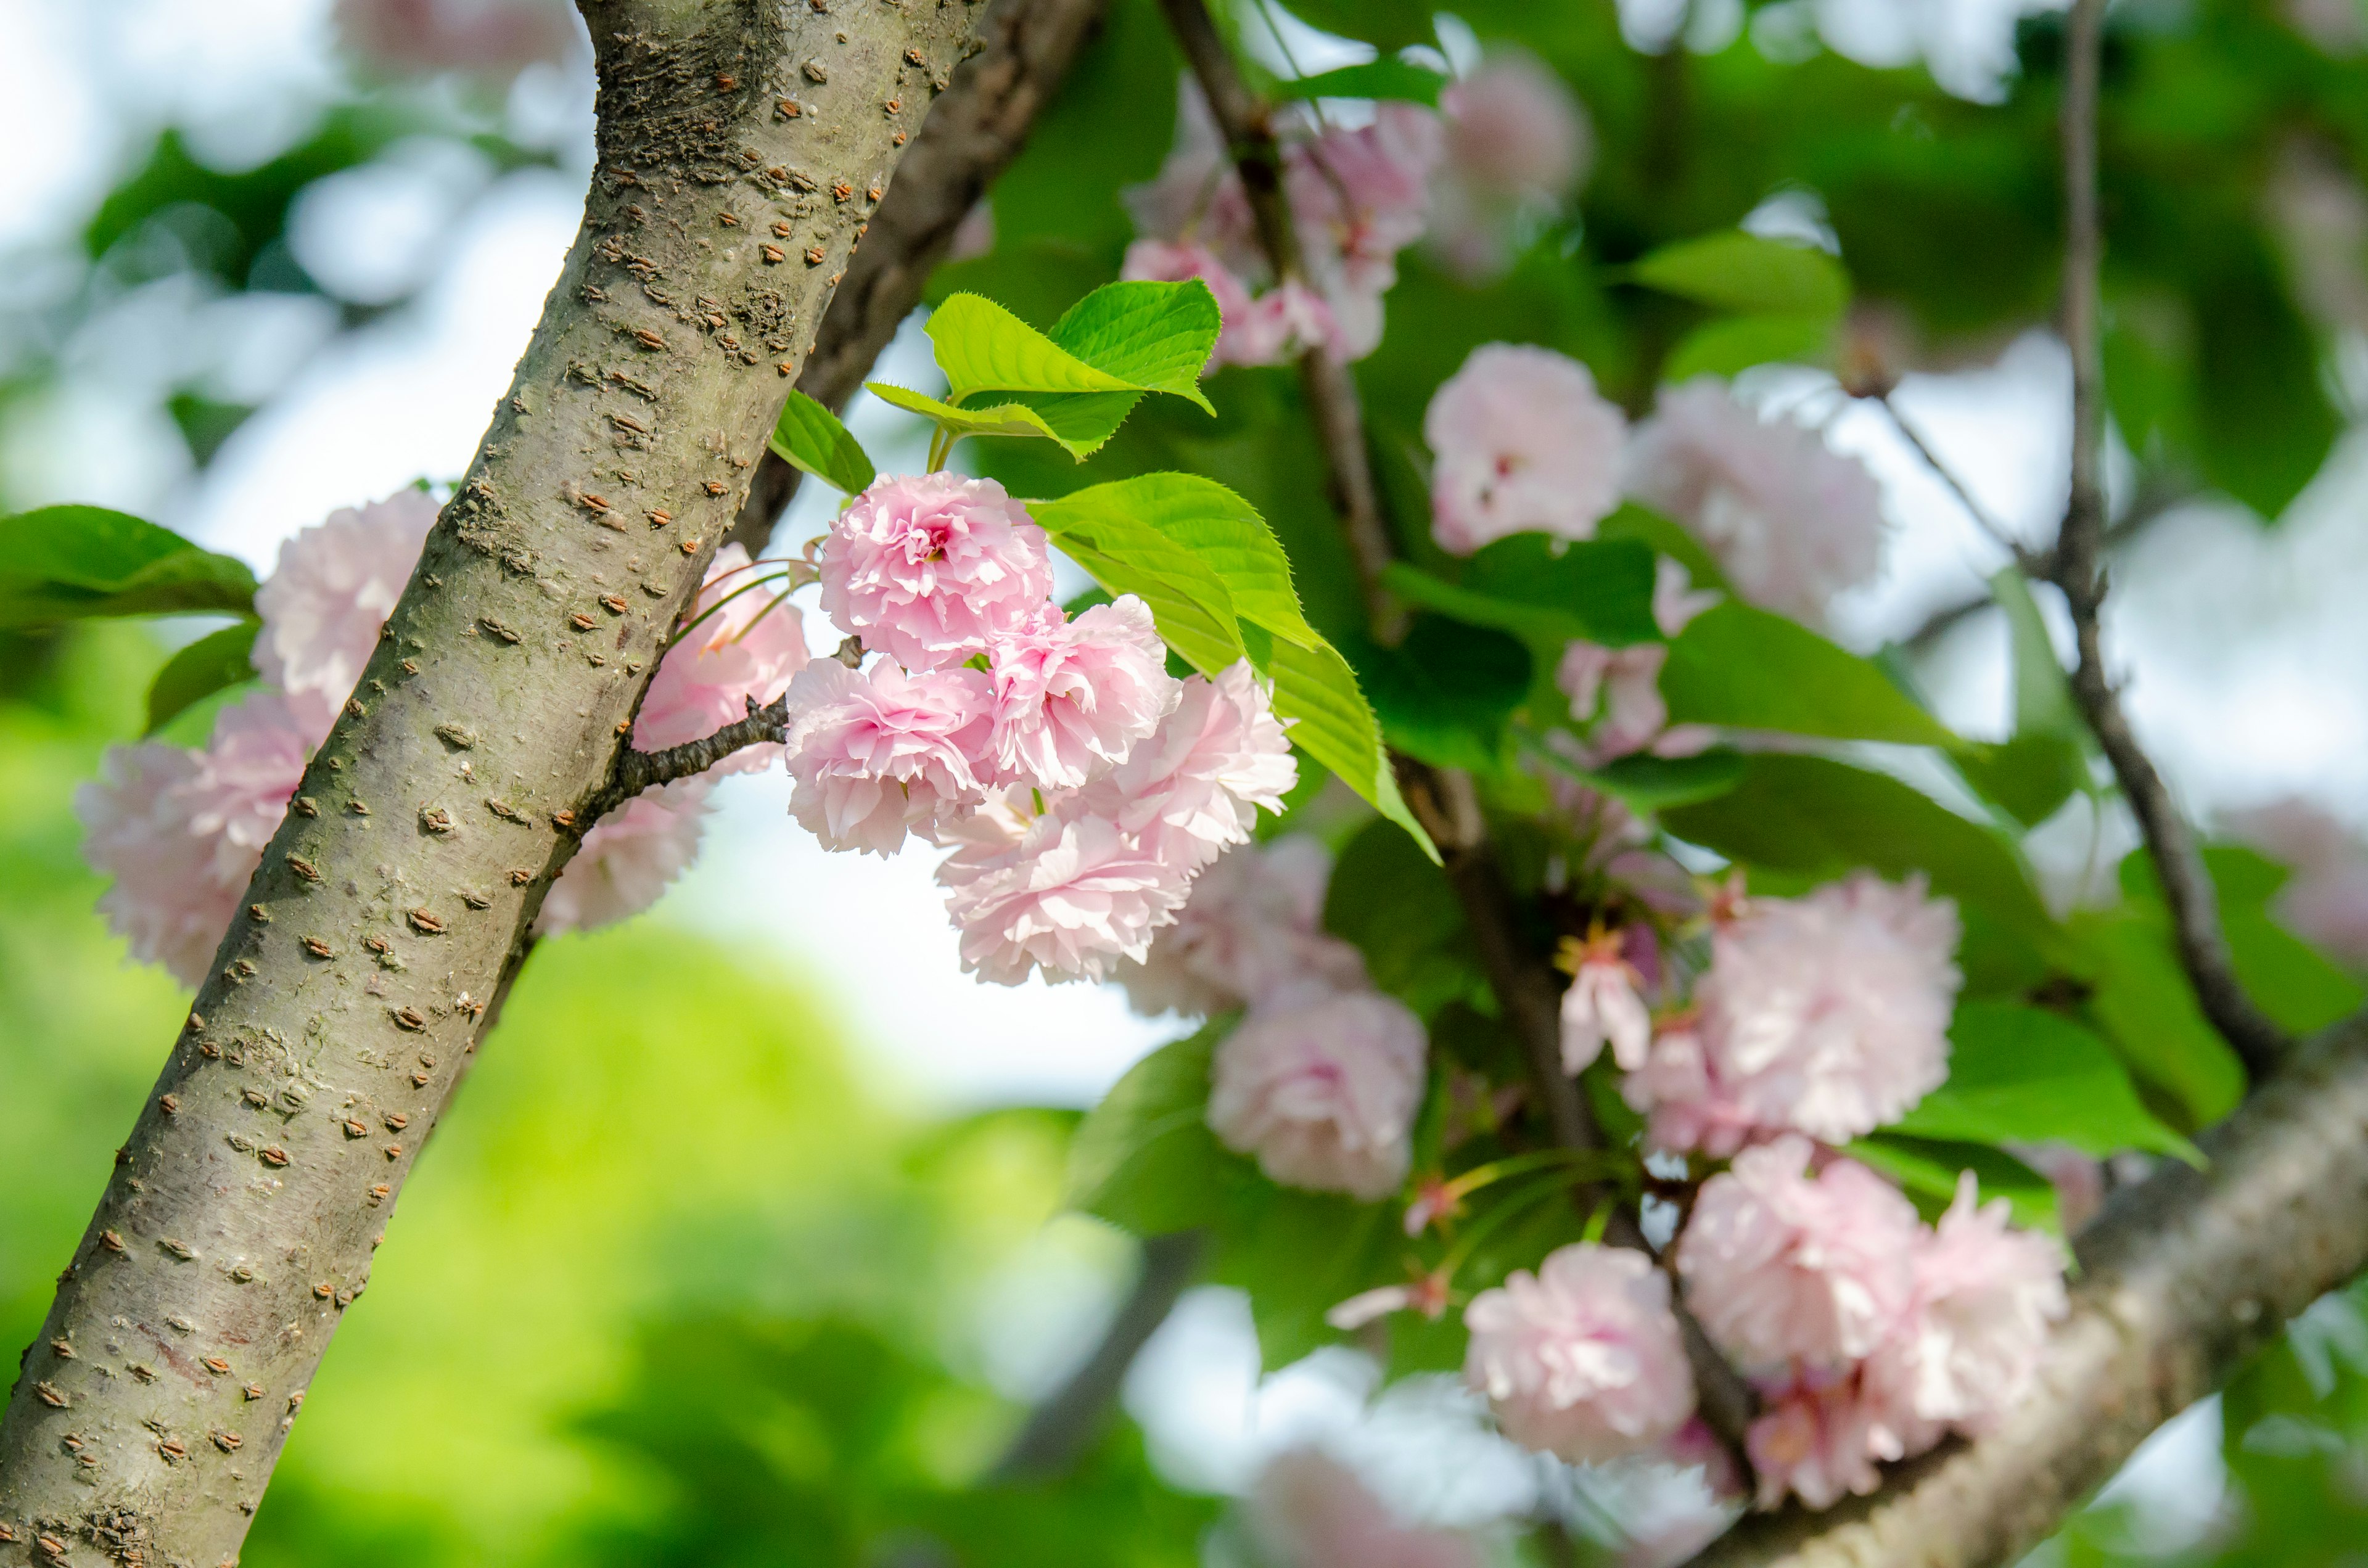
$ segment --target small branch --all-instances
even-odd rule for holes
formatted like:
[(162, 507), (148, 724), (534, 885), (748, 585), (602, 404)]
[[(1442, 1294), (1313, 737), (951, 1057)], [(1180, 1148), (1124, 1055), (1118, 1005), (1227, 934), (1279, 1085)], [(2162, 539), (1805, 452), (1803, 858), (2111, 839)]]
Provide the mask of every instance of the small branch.
[(1095, 1437), (1138, 1353), (1167, 1319), (1195, 1276), (1204, 1246), (1199, 1233), (1188, 1232), (1146, 1238), (1143, 1244), (1141, 1267), (1134, 1286), (1087, 1358), (1055, 1392), (1038, 1405), (986, 1479), (991, 1483), (1009, 1483), (1054, 1479), (1069, 1471)]
[(2019, 540), (1976, 499), (1951, 468), (1944, 464), (1915, 426), (1904, 416), (1888, 391), (1873, 393), (1871, 400), (1880, 404), (1899, 434), (1907, 440), (1930, 472), (1943, 483), (1975, 525), (2004, 550), (2029, 574), (2044, 575), (2044, 571), (2035, 570), (2039, 557)]
[(2119, 1191), (2076, 1242), (2081, 1267), (2069, 1317), (2052, 1333), (2035, 1391), (1992, 1432), (1897, 1468), (1884, 1491), (1818, 1514), (1795, 1507), (1747, 1520), (1696, 1559), (1695, 1568), (1980, 1568), (2013, 1562), (2044, 1539), (2164, 1421), (2223, 1384), (2296, 1314), (2368, 1266), (2368, 1014), (2315, 1038), (2225, 1121), (2198, 1139), (2209, 1162), (2201, 1169), (2168, 1160), (2150, 1179)]
[(2073, 441), (2069, 494), (2050, 577), (2065, 594), (2074, 625), (2078, 659), (2071, 688), (2137, 821), (2161, 886), (2180, 959), (2203, 1012), (2260, 1082), (2292, 1046), (2289, 1038), (2251, 1001), (2236, 976), (2217, 911), (2216, 893), (2194, 839), (2157, 771), (2138, 744), (2103, 664), (2100, 619), (2107, 586), (2102, 566), (2107, 516), (2102, 471), (2104, 425), (2099, 309), (2100, 242), (2096, 172), (2099, 62), (2104, 0), (2078, 0), (2069, 18), (2062, 135), (2067, 201), (2063, 325), (2073, 367)]
[[(1557, 980), (1546, 960), (1531, 949), (1488, 836), (1486, 822), (1470, 776), (1394, 753), (1391, 760), (1409, 805), (1438, 845), (1495, 996), (1523, 1049), (1532, 1093), (1557, 1147), (1599, 1149), (1603, 1142), (1576, 1082), (1562, 1067)], [(1403, 636), (1406, 614), (1381, 581), (1396, 552), (1379, 505), (1355, 384), (1348, 367), (1317, 347), (1298, 360), (1302, 384), (1326, 465), (1332, 498), (1356, 562), (1374, 637), (1388, 645)], [(1246, 87), (1202, 0), (1160, 0), (1163, 10), (1231, 149), (1278, 283), (1300, 276), (1300, 251), (1281, 178), (1281, 160), (1266, 108)], [(1705, 1415), (1748, 1475), (1740, 1439), (1751, 1410), (1751, 1392), (1712, 1346), (1679, 1302)], [(1649, 1252), (1640, 1231), (1622, 1215), (1613, 1241)]]
[(746, 716), (703, 738), (656, 752), (642, 752), (628, 746), (620, 749), (609, 783), (579, 811), (579, 824), (586, 831), (603, 816), (648, 790), (704, 772), (730, 756), (753, 744), (784, 743), (787, 726), (787, 691), (762, 707), (746, 698)]

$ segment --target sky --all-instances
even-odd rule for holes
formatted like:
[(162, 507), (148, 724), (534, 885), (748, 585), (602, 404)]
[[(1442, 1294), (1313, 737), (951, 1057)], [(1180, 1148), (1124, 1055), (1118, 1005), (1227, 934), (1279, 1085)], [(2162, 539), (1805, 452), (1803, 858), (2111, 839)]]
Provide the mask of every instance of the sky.
[[(543, 67), (519, 79), (503, 113), (510, 135), (559, 151), (561, 166), (495, 176), (483, 159), (450, 142), (412, 143), (314, 193), (296, 215), (290, 244), (313, 273), (357, 301), (418, 294), (357, 332), (335, 336), (335, 310), (318, 298), (218, 299), (178, 280), (131, 290), (65, 347), (68, 372), (55, 399), (0, 432), (0, 462), (26, 503), (85, 499), (142, 511), (268, 571), (280, 540), (335, 509), (462, 470), (525, 343), (576, 224), (589, 161), (589, 85), (584, 71)], [(2354, 437), (2276, 531), (2227, 509), (2192, 506), (2161, 523), (2121, 562), (2107, 614), (2109, 656), (2126, 676), (2132, 721), (2190, 810), (2203, 816), (2293, 790), (2368, 827), (2368, 562), (2355, 522), (2368, 495), (2368, 450)], [(734, 939), (827, 998), (890, 1092), (951, 1108), (1027, 1101), (1085, 1105), (1177, 1026), (1132, 1015), (1116, 988), (979, 985), (962, 974), (928, 858), (825, 855), (787, 818), (785, 778), (727, 779), (701, 862), (651, 915)], [(162, 123), (182, 124), (201, 153), (228, 164), (257, 162), (302, 133), (338, 81), (324, 0), (243, 0), (195, 8), (157, 0), (0, 0), (0, 141), (12, 147), (12, 202), (0, 210), (1, 301), (59, 287), (58, 246)], [(1239, 1298), (1198, 1292), (1137, 1367), (1129, 1400), (1176, 1471), (1238, 1486), (1255, 1455), (1297, 1433), (1370, 1449), (1386, 1472), (1391, 1433), (1411, 1422), (1441, 1441), (1479, 1441), (1469, 1411), (1436, 1387), (1393, 1393), (1376, 1415), (1356, 1368), (1321, 1361), (1260, 1385)], [(1907, 381), (1896, 403), (1991, 512), (2024, 540), (2043, 540), (2062, 506), (2069, 372), (2060, 345), (2033, 333), (1982, 368)], [(1773, 407), (1827, 423), (1831, 442), (1863, 458), (1884, 483), (1895, 529), (1882, 580), (1838, 607), (1840, 636), (1863, 648), (1909, 631), (2005, 562), (1877, 409), (1837, 397), (1819, 377), (1777, 371), (1753, 386)], [(1975, 97), (1993, 91), (2015, 0), (1791, 0), (1752, 25), (1884, 63), (1930, 49), (1952, 87)], [(2002, 629), (1978, 619), (1943, 645), (1931, 694), (1947, 721), (1975, 735), (2000, 733), (2008, 709)], [(1077, 1303), (1108, 1300), (1110, 1274), (1047, 1265), (1012, 1306), (1014, 1380), (1044, 1382), (1045, 1346), (1076, 1341)], [(222, 397), (264, 403), (200, 476), (158, 403), (194, 367)], [(2130, 1483), (2192, 1498), (2215, 1466), (2216, 1415), (2168, 1430)], [(1470, 1517), (1526, 1495), (1536, 1477), (1504, 1450), (1490, 1450), (1430, 1511)], [(922, 448), (907, 417), (860, 395), (848, 421), (887, 469), (919, 466)], [(935, 372), (910, 323), (880, 373), (919, 387)], [(1670, 25), (1662, 0), (1623, 0), (1624, 23), (1640, 38)], [(811, 534), (827, 520), (828, 497), (811, 486), (781, 538)], [(1739, 7), (1715, 0), (1695, 7), (1697, 42), (1739, 24)], [(2055, 828), (2041, 847), (2068, 863), (2087, 857), (2089, 827)], [(1293, 53), (1310, 70), (1355, 55), (1300, 34)]]

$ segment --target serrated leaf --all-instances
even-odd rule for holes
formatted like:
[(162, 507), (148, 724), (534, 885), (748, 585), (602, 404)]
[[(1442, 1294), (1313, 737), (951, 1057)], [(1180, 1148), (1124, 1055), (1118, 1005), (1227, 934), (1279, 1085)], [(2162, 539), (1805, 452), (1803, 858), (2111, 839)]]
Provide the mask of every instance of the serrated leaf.
[(1237, 494), (1212, 480), (1188, 473), (1162, 472), (1087, 487), (1034, 508), (1041, 523), (1055, 532), (1113, 517), (1152, 528), (1190, 552), (1224, 581), (1232, 607), (1239, 617), (1300, 646), (1312, 646), (1320, 640), (1302, 613), (1288, 559), (1260, 514)]
[(1313, 649), (1279, 642), (1273, 645), (1269, 673), (1275, 683), (1274, 704), (1276, 713), (1294, 722), (1290, 733), (1293, 745), (1326, 767), (1391, 821), (1404, 828), (1432, 860), (1440, 858), (1436, 846), (1404, 802), (1382, 744), (1378, 723), (1345, 659), (1330, 644), (1319, 642)]
[(2045, 1178), (2004, 1152), (1983, 1144), (1918, 1138), (1880, 1131), (1845, 1146), (1843, 1152), (1896, 1180), (1928, 1220), (1936, 1217), (1953, 1199), (1961, 1172), (1970, 1170), (1975, 1175), (1981, 1202), (2003, 1196), (2009, 1200), (2015, 1221), (2028, 1228), (2059, 1229), (2055, 1189)]
[(152, 682), (147, 700), (148, 718), (144, 734), (153, 736), (188, 709), (211, 694), (256, 678), (251, 649), (261, 626), (259, 620), (246, 619), (216, 631), (182, 648), (167, 661)]
[(1212, 291), (1199, 278), (1175, 282), (1135, 280), (1105, 285), (1085, 295), (1056, 322), (1049, 335), (1052, 342), (1084, 362), (1123, 381), (1133, 390), (1161, 392), (1184, 398), (1214, 414), (1199, 382), (1222, 328), (1222, 313)]
[(1581, 767), (1553, 748), (1541, 745), (1532, 754), (1545, 764), (1622, 801), (1638, 813), (1656, 813), (1668, 809), (1718, 798), (1735, 789), (1746, 777), (1747, 760), (1743, 753), (1722, 746), (1687, 756), (1663, 758), (1645, 752), (1616, 758), (1596, 768)]
[(1533, 675), (1530, 650), (1520, 641), (1497, 631), (1463, 626), (1438, 616), (1415, 616), (1398, 647), (1384, 647), (1366, 642), (1356, 645), (1355, 665), (1390, 744), (1403, 753), (1436, 766), (1493, 774), (1503, 767), (1507, 722), (1529, 693)]
[(2143, 1149), (2201, 1164), (2200, 1152), (2146, 1108), (2120, 1060), (2103, 1040), (2075, 1022), (2042, 1009), (1999, 1002), (1969, 1002), (1959, 1007), (1950, 1028), (1950, 1078), (1894, 1124), (1892, 1131), (1925, 1138), (1985, 1143), (2058, 1142), (2099, 1158), (2124, 1149)]
[(989, 437), (1038, 437), (1053, 440), (1080, 462), (1109, 439), (1143, 394), (1133, 393), (1012, 395), (1009, 399), (977, 407), (957, 408), (919, 392), (885, 383), (869, 382), (866, 389), (893, 405), (928, 417), (957, 435)]
[(1822, 737), (1947, 746), (1957, 739), (1875, 666), (1788, 618), (1731, 599), (1695, 617), (1672, 644), (1659, 681), (1674, 723), (1694, 722)]
[(1652, 550), (1634, 540), (1588, 541), (1559, 546), (1539, 534), (1519, 534), (1486, 546), (1463, 565), (1461, 583), (1451, 583), (1400, 562), (1384, 568), (1383, 584), (1405, 599), (1469, 623), (1557, 642), (1582, 639), (1616, 647), (1657, 639), (1661, 635), (1650, 611), (1655, 569)]
[(130, 515), (102, 507), (69, 505), (46, 507), (0, 519), (0, 628), (40, 624), (78, 619), (188, 612), (252, 614), (256, 582), (245, 562), (203, 549), (171, 530)]
[(2248, 1080), (2239, 1059), (2203, 1016), (2173, 951), (2158, 911), (2126, 904), (2112, 911), (2076, 911), (2066, 922), (2077, 941), (2082, 978), (2090, 988), (2086, 1010), (2136, 1078), (2159, 1092), (2160, 1101), (2192, 1131), (2211, 1125), (2235, 1108), (2245, 1093)]
[(997, 303), (975, 294), (959, 293), (950, 296), (931, 312), (926, 329), (949, 383), (949, 402), (958, 406), (980, 392), (1099, 392), (1141, 391), (1137, 384), (1086, 362)]
[(1737, 230), (1706, 235), (1660, 247), (1634, 262), (1626, 270), (1630, 280), (1720, 310), (1838, 320), (1851, 293), (1847, 274), (1830, 256), (1811, 246), (1765, 238)]
[(1306, 101), (1327, 97), (1411, 101), (1435, 108), (1449, 79), (1438, 73), (1399, 59), (1386, 56), (1370, 62), (1278, 82), (1269, 96), (1279, 101)]
[(1677, 343), (1662, 368), (1663, 381), (1674, 385), (1702, 375), (1729, 377), (1758, 365), (1781, 362), (1823, 364), (1831, 358), (1835, 328), (1834, 318), (1819, 314), (1759, 312), (1716, 318), (1697, 325)]
[(863, 448), (833, 413), (808, 395), (792, 388), (768, 443), (771, 450), (793, 466), (851, 496), (859, 494), (872, 484), (877, 472)]
[[(1224, 583), (1206, 565), (1155, 531), (1121, 518), (1065, 530), (1048, 528), (1064, 551), (1110, 594), (1133, 593), (1149, 607), (1161, 639), (1197, 670), (1212, 676), (1246, 656), (1241, 629)], [(1051, 508), (1040, 505), (1040, 521)]]

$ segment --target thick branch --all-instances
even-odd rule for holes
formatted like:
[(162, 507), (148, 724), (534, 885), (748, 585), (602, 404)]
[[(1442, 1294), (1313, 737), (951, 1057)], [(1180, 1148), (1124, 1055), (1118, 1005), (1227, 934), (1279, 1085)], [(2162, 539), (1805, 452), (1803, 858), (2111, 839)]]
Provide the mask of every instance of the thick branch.
[(118, 1561), (212, 1565), (233, 1559), (335, 1324), (367, 1286), (373, 1245), (555, 876), (571, 857), (668, 631), (732, 520), (783, 392), (776, 364), (799, 362), (908, 129), (969, 45), (976, 6), (787, 4), (787, 0), (583, 0), (600, 73), (598, 156), (583, 227), (478, 456), (436, 528), (338, 725), (313, 758), (74, 1256), (0, 1426), (0, 1562), (48, 1562), (97, 1548)]
[(1884, 1493), (1816, 1515), (1794, 1509), (1748, 1521), (1697, 1559), (1696, 1568), (1976, 1568), (2010, 1562), (2040, 1542), (2161, 1423), (2224, 1383), (2295, 1313), (2368, 1267), (2368, 1016), (2341, 1023), (2307, 1045), (2202, 1143), (2210, 1164), (2201, 1171), (2176, 1163), (2118, 1195), (2078, 1239), (2082, 1268), (2070, 1317), (2052, 1335), (2038, 1389), (1991, 1435), (1903, 1468)]
[[(1439, 846), (1493, 992), (1522, 1047), (1533, 1095), (1558, 1147), (1600, 1148), (1602, 1140), (1575, 1082), (1562, 1067), (1557, 981), (1549, 964), (1529, 943), (1493, 847), (1475, 790), (1468, 775), (1393, 752), (1392, 764), (1410, 807)], [(1404, 613), (1381, 579), (1396, 552), (1382, 514), (1353, 377), (1345, 365), (1316, 346), (1302, 354), (1298, 366), (1338, 517), (1356, 560), (1374, 636), (1387, 644), (1403, 634)], [(1232, 151), (1278, 282), (1298, 276), (1300, 249), (1280, 175), (1282, 162), (1265, 106), (1247, 88), (1202, 0), (1161, 0), (1162, 8)], [(1754, 1401), (1749, 1392), (1679, 1304), (1704, 1415), (1728, 1445), (1739, 1469), (1748, 1472), (1740, 1440)], [(1641, 1233), (1623, 1221), (1613, 1241), (1648, 1251)]]
[[(905, 151), (895, 182), (881, 203), (815, 336), (814, 346), (796, 381), (798, 388), (834, 412), (845, 406), (903, 322), (919, 302), (928, 278), (985, 189), (1016, 155), (1106, 10), (1107, 0), (996, 0), (980, 28), (980, 51), (960, 67)], [(798, 489), (800, 472), (768, 451), (764, 455), (729, 538), (759, 553)]]
[(2262, 1013), (2238, 983), (2219, 919), (2215, 892), (2194, 839), (2162, 778), (2136, 741), (2104, 665), (2099, 617), (2107, 587), (2102, 568), (2106, 517), (2102, 467), (2104, 421), (2099, 308), (2100, 230), (2096, 172), (2099, 65), (2104, 0), (2077, 0), (2069, 19), (2062, 130), (2067, 222), (2062, 322), (2073, 368), (2073, 440), (2069, 497), (2053, 562), (2053, 579), (2066, 595), (2075, 629), (2078, 660), (2071, 688), (2133, 811), (2160, 882), (2180, 960), (2204, 1013), (2259, 1081), (2292, 1045), (2283, 1031)]
[(1138, 1353), (1167, 1319), (1195, 1275), (1204, 1247), (1199, 1233), (1185, 1232), (1144, 1239), (1140, 1270), (1134, 1286), (1089, 1356), (1057, 1391), (1037, 1407), (994, 1469), (989, 1481), (1006, 1483), (1053, 1479), (1068, 1471), (1095, 1437)]

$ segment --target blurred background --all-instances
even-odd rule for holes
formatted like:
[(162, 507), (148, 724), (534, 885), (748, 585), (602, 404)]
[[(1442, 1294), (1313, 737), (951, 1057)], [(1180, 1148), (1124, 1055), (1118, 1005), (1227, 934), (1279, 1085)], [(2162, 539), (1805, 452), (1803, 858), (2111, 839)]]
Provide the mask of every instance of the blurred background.
[[(825, 857), (785, 816), (785, 779), (732, 778), (700, 865), (651, 913), (613, 930), (544, 944), (419, 1174), (256, 1522), (247, 1562), (1285, 1563), (1237, 1506), (1273, 1455), (1316, 1444), (1414, 1518), (1463, 1530), (1489, 1560), (1532, 1557), (1519, 1523), (1552, 1495), (1613, 1554), (1665, 1506), (1630, 1477), (1553, 1473), (1487, 1437), (1452, 1385), (1395, 1385), (1344, 1350), (1263, 1377), (1246, 1307), (1227, 1290), (1192, 1290), (1133, 1366), (1119, 1413), (1063, 1477), (974, 1485), (1100, 1335), (1138, 1269), (1133, 1243), (1059, 1207), (1067, 1129), (1127, 1065), (1178, 1029), (1129, 1014), (1116, 988), (979, 987), (962, 975), (926, 858)], [(0, 123), (13, 188), (0, 213), (0, 513), (61, 500), (122, 506), (268, 569), (280, 540), (334, 509), (461, 472), (574, 233), (591, 157), (591, 75), (578, 22), (557, 0), (0, 0)], [(2296, 156), (2260, 194), (2281, 289), (2314, 314), (2306, 382), (2307, 460), (2155, 505), (2118, 555), (2110, 632), (2140, 732), (2191, 810), (2209, 822), (2293, 795), (2368, 828), (2368, 450), (2349, 428), (2368, 392), (2368, 197), (2355, 174)], [(0, 1343), (29, 1339), (184, 999), (159, 971), (130, 966), (96, 915), (70, 799), (108, 743), (136, 736), (153, 670), (202, 625), (88, 623), (0, 649)], [(2355, 1562), (2368, 1530), (2368, 1327), (2331, 1298), (2228, 1394), (2182, 1416), (2044, 1556), (2054, 1562)], [(1617, 8), (1624, 70), (1679, 57), (1783, 108), (1786, 73), (1912, 73), (1964, 106), (2009, 103), (2052, 39), (2044, 8), (2008, 0), (1630, 0)], [(2006, 558), (1883, 417), (1816, 371), (1765, 369), (1746, 378), (1761, 403), (1816, 420), (1883, 479), (1895, 528), (1883, 578), (1837, 608), (1842, 641), (1896, 652), (1945, 719), (1968, 734), (2002, 733), (2010, 699), (2002, 621), (1960, 609)], [(2062, 502), (2069, 377), (2061, 346), (2035, 327), (1960, 343), (1905, 379), (1895, 400), (2006, 528), (2044, 541)], [(2131, 4), (2118, 24), (2192, 37), (2189, 72), (2159, 87), (2162, 116), (2246, 115), (2257, 64), (2228, 15), (2337, 60), (2368, 48), (2368, 14), (2351, 0)], [(2032, 844), (2066, 901), (2135, 840), (2073, 809)], [(1818, 191), (1788, 184), (1707, 219), (1838, 245)], [(1275, 11), (1273, 69), (1310, 73), (1372, 53)], [(848, 419), (886, 471), (921, 459), (903, 415), (860, 397)], [(1171, 102), (1154, 95), (1120, 160), (1143, 178), (1169, 146)], [(926, 387), (928, 348), (909, 324), (882, 373)], [(1981, 247), (2019, 236), (1975, 232), (1961, 255), (1969, 290), (1988, 285)], [(1439, 24), (1448, 64), (1469, 64), (1474, 35), (1451, 16)], [(783, 526), (792, 542), (828, 516), (809, 494)], [(2125, 490), (2150, 471), (2121, 449)]]

